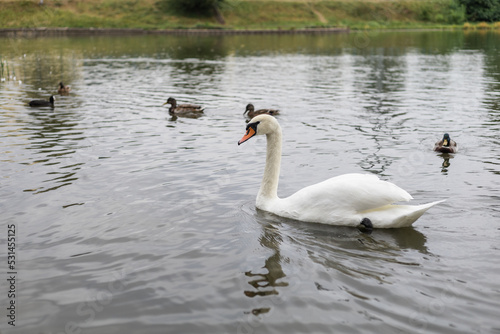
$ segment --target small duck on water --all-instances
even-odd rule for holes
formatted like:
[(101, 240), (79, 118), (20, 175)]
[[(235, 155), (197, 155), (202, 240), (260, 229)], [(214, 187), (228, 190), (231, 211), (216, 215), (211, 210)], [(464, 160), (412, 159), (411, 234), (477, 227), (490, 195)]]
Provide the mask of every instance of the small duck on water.
[(62, 95), (66, 94), (70, 94), (69, 93), (71, 90), (70, 86), (65, 86), (62, 81), (59, 83), (58, 92), (58, 93)]
[(253, 118), (254, 117), (261, 114), (266, 114), (274, 116), (279, 114), (279, 110), (273, 109), (263, 109), (255, 110), (254, 105), (252, 104), (248, 104), (246, 107), (244, 114), (243, 112), (244, 116), (246, 114), (249, 118)]
[(451, 139), (448, 133), (445, 133), (442, 140), (436, 142), (434, 147), (434, 151), (444, 153), (456, 153), (458, 149), (457, 147), (457, 143)]
[(202, 106), (193, 104), (181, 104), (177, 105), (177, 103), (175, 99), (171, 97), (169, 97), (167, 101), (162, 105), (170, 104), (169, 112), (172, 116), (173, 115), (198, 114), (203, 113), (204, 108)]
[(54, 96), (50, 96), (49, 100), (33, 100), (29, 102), (29, 106), (32, 107), (50, 107), (54, 108), (54, 103), (55, 99)]

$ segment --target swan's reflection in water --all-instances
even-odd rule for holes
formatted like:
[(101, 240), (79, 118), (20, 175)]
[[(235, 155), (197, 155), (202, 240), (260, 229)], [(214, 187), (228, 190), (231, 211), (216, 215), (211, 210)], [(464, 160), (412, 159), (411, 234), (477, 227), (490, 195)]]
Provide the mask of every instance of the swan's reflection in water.
[[(355, 280), (364, 281), (372, 278), (381, 283), (387, 283), (393, 275), (393, 267), (408, 266), (414, 267), (420, 265), (405, 258), (404, 254), (405, 250), (414, 250), (423, 255), (429, 254), (426, 244), (426, 237), (412, 227), (396, 229), (375, 229), (370, 235), (354, 228), (305, 223), (284, 219), (262, 211), (258, 210), (254, 216), (262, 229), (258, 243), (266, 250), (270, 250), (271, 254), (266, 258), (262, 267), (245, 271), (248, 285), (244, 292), (247, 297), (271, 298), (253, 309), (250, 313), (257, 315), (269, 312), (274, 304), (278, 302), (278, 295), (292, 295), (298, 292), (296, 281), (314, 286), (317, 290), (331, 291), (344, 289), (356, 298), (367, 299), (370, 297), (356, 292), (359, 283)], [(342, 282), (336, 282), (343, 277), (348, 278)], [(293, 264), (290, 264), (291, 259), (295, 259)]]
[[(268, 224), (262, 226), (262, 233), (259, 239), (259, 243), (265, 248), (272, 250), (273, 254), (268, 257), (265, 261), (264, 266), (255, 272), (251, 270), (246, 272), (245, 275), (251, 279), (247, 283), (254, 288), (251, 290), (245, 290), (244, 294), (248, 297), (279, 295), (277, 288), (282, 287), (286, 287), (290, 284), (283, 279), (286, 277), (281, 264), (283, 260), (280, 251), (280, 244), (282, 243), (282, 239), (278, 229), (272, 225)], [(252, 309), (251, 314), (257, 315), (270, 312), (270, 307), (266, 305), (266, 307), (260, 307)]]
[(267, 258), (263, 267), (268, 273), (254, 273), (251, 271), (247, 271), (245, 275), (252, 278), (248, 283), (254, 287), (255, 291), (245, 291), (245, 295), (249, 297), (262, 296), (278, 294), (276, 287), (281, 287), (288, 286), (288, 283), (279, 280), (286, 276), (283, 271), (281, 264), (282, 258), (280, 252), (280, 245), (282, 241), (281, 236), (277, 228), (271, 225), (263, 226), (263, 231), (259, 239), (260, 245), (271, 250), (275, 253)]
[[(275, 224), (266, 219), (267, 213), (258, 210), (254, 217), (256, 218), (262, 229), (259, 239), (259, 243), (263, 248), (272, 251), (271, 255), (266, 258), (263, 267), (257, 269), (246, 271), (245, 274), (249, 279), (248, 284), (253, 288), (243, 291), (246, 296), (252, 298), (256, 297), (273, 296), (279, 295), (278, 288), (283, 288), (289, 285), (285, 279), (286, 275), (282, 267), (284, 259), (281, 254), (281, 245), (283, 241), (282, 237), (279, 231), (279, 224)], [(270, 304), (266, 304), (262, 307), (253, 308), (250, 313), (256, 315), (268, 313), (271, 309)]]

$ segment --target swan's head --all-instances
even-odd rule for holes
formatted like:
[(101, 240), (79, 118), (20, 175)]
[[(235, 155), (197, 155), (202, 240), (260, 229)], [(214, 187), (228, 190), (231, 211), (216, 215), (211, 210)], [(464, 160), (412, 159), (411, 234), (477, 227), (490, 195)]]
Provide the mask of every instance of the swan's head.
[(443, 137), (443, 146), (449, 146), (451, 141), (450, 137), (448, 133), (445, 133)]
[(262, 114), (255, 117), (250, 120), (246, 127), (246, 132), (244, 136), (238, 141), (238, 145), (243, 143), (252, 137), (256, 135), (265, 135), (273, 133), (279, 131), (280, 129), (279, 123), (277, 121), (274, 117), (266, 114)]

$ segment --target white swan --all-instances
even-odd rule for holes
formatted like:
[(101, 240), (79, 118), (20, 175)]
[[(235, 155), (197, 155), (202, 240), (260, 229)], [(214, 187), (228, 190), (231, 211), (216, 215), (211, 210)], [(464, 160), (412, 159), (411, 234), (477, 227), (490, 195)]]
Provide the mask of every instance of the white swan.
[(306, 222), (313, 222), (333, 225), (354, 226), (361, 224), (367, 227), (385, 228), (408, 227), (430, 208), (441, 201), (416, 206), (404, 205), (393, 205), (393, 203), (413, 199), (410, 194), (392, 183), (380, 180), (377, 176), (369, 174), (344, 174), (304, 188), (290, 196), (282, 199), (277, 196), (277, 192), (280, 170), (282, 143), (282, 133), (280, 125), (275, 118), (269, 115), (258, 115), (247, 124), (246, 133), (237, 144), (239, 145), (256, 135), (267, 135), (267, 148), (266, 163), (263, 177), (256, 201), (256, 208), (284, 217)]

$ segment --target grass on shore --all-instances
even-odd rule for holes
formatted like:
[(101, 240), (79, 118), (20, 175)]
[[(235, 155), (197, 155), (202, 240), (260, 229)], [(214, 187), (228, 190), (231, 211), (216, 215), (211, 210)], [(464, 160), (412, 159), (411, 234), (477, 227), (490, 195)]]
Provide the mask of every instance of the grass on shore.
[[(390, 29), (439, 28), (462, 27), (465, 18), (463, 9), (452, 0), (360, 0), (356, 1), (342, 0), (283, 1), (269, 0), (254, 1), (250, 0), (228, 0), (221, 10), (226, 22), (225, 26), (218, 24), (214, 17), (206, 16), (181, 16), (171, 10), (165, 0), (45, 0), (41, 7), (38, 0), (0, 0), (0, 28), (68, 27), (81, 28), (140, 28), (144, 29), (203, 28), (244, 29), (297, 29), (309, 27), (348, 27), (352, 29)], [(481, 28), (500, 28), (498, 24), (494, 25), (482, 24)], [(479, 25), (467, 25), (466, 28), (473, 29)]]

